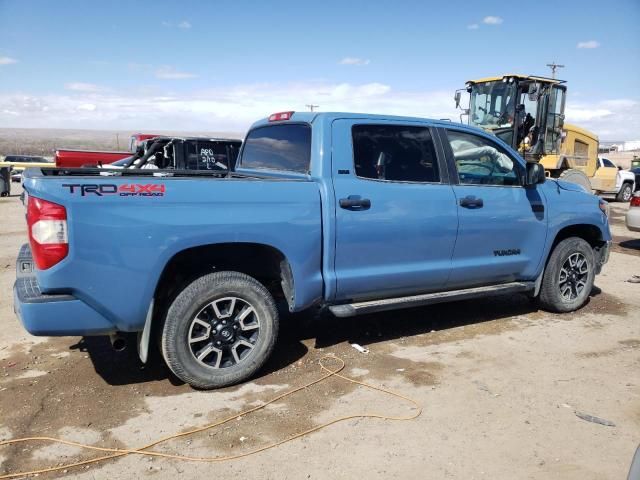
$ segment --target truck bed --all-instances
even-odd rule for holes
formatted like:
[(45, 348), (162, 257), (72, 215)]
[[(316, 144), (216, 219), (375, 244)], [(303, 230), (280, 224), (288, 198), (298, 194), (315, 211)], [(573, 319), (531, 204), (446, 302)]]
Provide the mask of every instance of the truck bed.
[(295, 285), (295, 304), (301, 309), (322, 295), (322, 278), (320, 272), (322, 235), (320, 197), (316, 182), (292, 178), (282, 179), (212, 172), (141, 170), (111, 171), (84, 169), (33, 170), (27, 173), (24, 184), (27, 194), (62, 205), (67, 209), (69, 253), (64, 260), (47, 270), (37, 271), (38, 287), (43, 294), (68, 294), (81, 301), (113, 325), (113, 331), (135, 331), (141, 329), (163, 269), (176, 254), (205, 245), (246, 242), (263, 244), (278, 250), (288, 259), (295, 277), (303, 279)]

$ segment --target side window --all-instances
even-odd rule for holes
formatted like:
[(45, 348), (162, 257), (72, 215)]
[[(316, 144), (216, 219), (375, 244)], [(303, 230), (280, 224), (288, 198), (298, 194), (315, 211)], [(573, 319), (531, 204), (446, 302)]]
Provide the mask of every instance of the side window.
[(609, 160), (605, 158), (602, 158), (602, 160), (604, 167), (616, 168), (614, 164)]
[(440, 178), (435, 150), (429, 128), (413, 126), (379, 125), (355, 125), (352, 129), (355, 171), (358, 177), (391, 181), (430, 182), (439, 182)]
[(461, 184), (500, 185), (512, 186), (521, 185), (520, 174), (518, 164), (504, 151), (500, 147), (489, 140), (472, 134), (448, 130), (447, 134), (455, 160), (459, 178)]

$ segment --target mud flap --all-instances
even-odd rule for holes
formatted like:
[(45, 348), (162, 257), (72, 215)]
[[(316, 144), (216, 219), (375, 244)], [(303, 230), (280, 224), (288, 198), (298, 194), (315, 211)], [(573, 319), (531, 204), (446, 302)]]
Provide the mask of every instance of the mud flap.
[(152, 298), (146, 317), (144, 327), (142, 331), (138, 333), (138, 353), (140, 360), (144, 363), (146, 363), (148, 358), (149, 342), (151, 331), (151, 326), (153, 314), (154, 300)]

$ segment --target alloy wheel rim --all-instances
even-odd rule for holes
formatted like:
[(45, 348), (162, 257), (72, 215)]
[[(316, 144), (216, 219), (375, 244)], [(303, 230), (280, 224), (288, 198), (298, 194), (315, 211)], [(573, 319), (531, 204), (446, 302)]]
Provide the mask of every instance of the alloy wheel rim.
[(566, 259), (561, 268), (559, 276), (558, 285), (562, 298), (566, 301), (573, 301), (581, 295), (586, 287), (589, 273), (589, 267), (587, 259), (583, 254), (577, 252), (572, 254)]
[(630, 187), (626, 187), (623, 193), (623, 199), (625, 202), (630, 200), (632, 195), (631, 189)]
[(239, 297), (230, 296), (217, 299), (204, 306), (193, 318), (189, 327), (187, 339), (190, 351), (197, 362), (206, 367), (216, 369), (221, 369), (234, 366), (244, 361), (251, 353), (255, 346), (260, 334), (260, 320), (256, 310), (248, 301)]

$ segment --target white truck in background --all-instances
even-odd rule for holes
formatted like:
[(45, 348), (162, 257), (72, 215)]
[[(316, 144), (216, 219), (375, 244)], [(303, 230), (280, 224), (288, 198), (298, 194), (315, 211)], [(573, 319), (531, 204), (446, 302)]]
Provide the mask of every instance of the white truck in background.
[(624, 170), (609, 159), (602, 157), (598, 157), (596, 176), (604, 171), (604, 170), (615, 169), (615, 189), (610, 191), (598, 191), (597, 193), (601, 195), (615, 195), (616, 201), (623, 202), (628, 202), (630, 201), (635, 190), (635, 175), (632, 171)]

